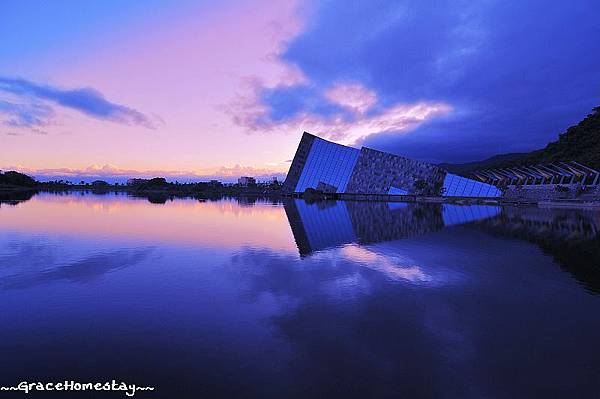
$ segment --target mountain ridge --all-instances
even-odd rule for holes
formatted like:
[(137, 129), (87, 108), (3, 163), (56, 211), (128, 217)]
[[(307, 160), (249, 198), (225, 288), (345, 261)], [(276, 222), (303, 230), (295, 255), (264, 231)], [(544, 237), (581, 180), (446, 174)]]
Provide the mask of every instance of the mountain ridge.
[(458, 164), (444, 163), (438, 165), (451, 172), (462, 175), (467, 175), (475, 170), (511, 167), (515, 166), (566, 161), (575, 161), (600, 171), (600, 105), (578, 123), (570, 127), (563, 133), (559, 134), (558, 139), (547, 144), (544, 148), (525, 153), (514, 153), (498, 154), (483, 160)]

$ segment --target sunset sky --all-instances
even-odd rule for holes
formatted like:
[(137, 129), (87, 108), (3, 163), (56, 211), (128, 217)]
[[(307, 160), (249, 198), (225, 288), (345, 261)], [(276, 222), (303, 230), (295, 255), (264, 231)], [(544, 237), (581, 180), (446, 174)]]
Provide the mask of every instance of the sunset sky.
[(600, 12), (596, 1), (480, 1), (322, 1), (146, 1), (10, 0), (0, 2), (0, 170), (16, 169), (39, 176), (126, 176), (149, 175), (232, 178), (244, 174), (263, 176), (286, 173), (303, 130), (343, 144), (371, 147), (433, 162), (467, 162), (500, 153), (526, 151), (541, 147), (600, 104)]

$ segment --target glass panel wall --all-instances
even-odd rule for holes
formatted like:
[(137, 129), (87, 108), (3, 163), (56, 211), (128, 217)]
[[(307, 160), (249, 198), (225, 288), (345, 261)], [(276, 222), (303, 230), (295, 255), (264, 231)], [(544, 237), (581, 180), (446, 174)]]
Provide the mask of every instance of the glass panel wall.
[(459, 176), (451, 174), (447, 174), (444, 181), (443, 186), (445, 189), (443, 196), (454, 196), (477, 197), (498, 197), (503, 193), (495, 186)]
[(338, 193), (345, 192), (346, 187), (357, 160), (360, 150), (333, 143), (317, 138), (313, 143), (297, 185), (295, 191), (298, 192), (303, 192), (308, 188), (316, 188), (319, 182), (322, 182), (337, 188)]

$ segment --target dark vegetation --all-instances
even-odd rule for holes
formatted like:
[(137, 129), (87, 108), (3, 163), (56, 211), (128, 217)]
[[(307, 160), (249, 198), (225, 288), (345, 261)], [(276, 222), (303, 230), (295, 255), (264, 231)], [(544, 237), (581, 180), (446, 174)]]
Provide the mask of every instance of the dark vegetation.
[(464, 175), (478, 169), (499, 168), (562, 161), (569, 161), (573, 160), (600, 171), (600, 107), (596, 107), (588, 116), (576, 125), (568, 128), (566, 132), (560, 134), (558, 140), (549, 143), (545, 148), (527, 153), (502, 154), (480, 161), (461, 164), (441, 164), (441, 166), (451, 172)]
[(444, 190), (443, 186), (443, 181), (441, 181), (434, 183), (428, 181), (423, 179), (418, 179), (414, 181), (413, 185), (415, 192), (415, 194), (419, 195), (430, 196), (438, 196), (443, 194)]
[(281, 183), (277, 182), (259, 183), (254, 185), (246, 186), (238, 184), (224, 184), (219, 181), (214, 180), (207, 182), (181, 183), (179, 182), (167, 182), (165, 178), (157, 177), (148, 180), (142, 179), (133, 179), (125, 186), (121, 186), (121, 189), (128, 191), (134, 194), (138, 193), (141, 194), (150, 193), (154, 194), (158, 201), (161, 201), (160, 196), (156, 196), (158, 194), (169, 194), (213, 197), (222, 195), (231, 196), (278, 196), (281, 192)]
[(309, 187), (302, 193), (301, 197), (309, 203), (312, 203), (324, 200), (333, 199), (337, 199), (337, 193), (328, 193), (321, 190), (315, 189)]
[(38, 183), (34, 179), (27, 175), (14, 171), (9, 171), (5, 172), (0, 172), (0, 187), (8, 188), (12, 187), (27, 188), (31, 188), (35, 187)]
[(29, 200), (37, 192), (36, 187), (38, 183), (32, 178), (24, 174), (14, 171), (0, 172), (0, 207), (3, 204), (15, 205), (20, 202)]
[(168, 182), (163, 176), (150, 179), (130, 179), (127, 184), (111, 184), (102, 180), (95, 180), (90, 184), (83, 181), (77, 184), (63, 180), (59, 180), (47, 182), (38, 182), (30, 176), (14, 171), (0, 172), (0, 192), (11, 197), (23, 191), (47, 191), (60, 192), (74, 190), (90, 190), (95, 193), (99, 194), (117, 191), (130, 193), (131, 195), (150, 198), (151, 202), (164, 203), (167, 199), (179, 196), (187, 196), (209, 198), (216, 198), (224, 196), (233, 197), (237, 196), (278, 197), (281, 192), (281, 183), (276, 181), (265, 183), (259, 183), (246, 186), (238, 184), (224, 184), (215, 180), (207, 182), (182, 183), (178, 182)]

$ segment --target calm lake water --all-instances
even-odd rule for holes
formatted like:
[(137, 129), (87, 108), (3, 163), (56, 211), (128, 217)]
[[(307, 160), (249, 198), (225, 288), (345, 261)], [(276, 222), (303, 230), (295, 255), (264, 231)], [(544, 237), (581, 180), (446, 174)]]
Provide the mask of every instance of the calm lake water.
[[(61, 380), (102, 381), (114, 379), (157, 387), (153, 394), (138, 393), (135, 397), (170, 398), (413, 397), (462, 398), (597, 397), (600, 387), (600, 214), (594, 212), (487, 206), (449, 206), (390, 203), (326, 202), (310, 204), (296, 199), (288, 202), (177, 199), (167, 200), (76, 193), (67, 195), (41, 194), (20, 203), (0, 203), (0, 386), (21, 382)], [(110, 393), (100, 397), (126, 397), (121, 393)], [(61, 397), (85, 397), (76, 393), (64, 393)], [(35, 392), (27, 397), (49, 397)]]

